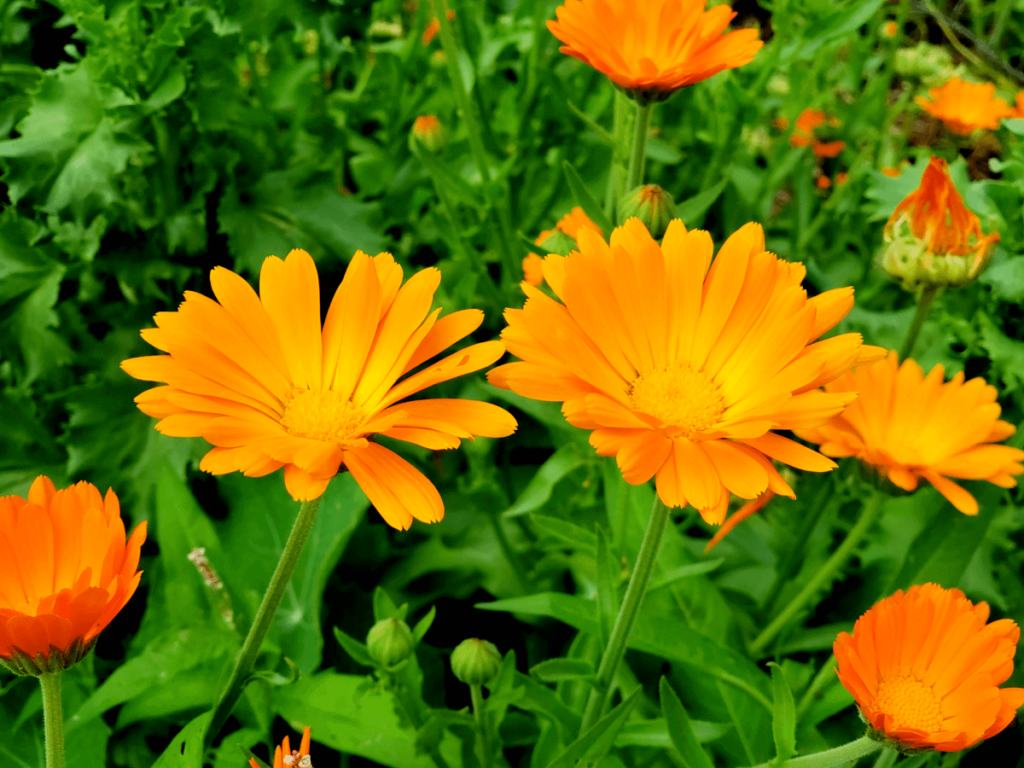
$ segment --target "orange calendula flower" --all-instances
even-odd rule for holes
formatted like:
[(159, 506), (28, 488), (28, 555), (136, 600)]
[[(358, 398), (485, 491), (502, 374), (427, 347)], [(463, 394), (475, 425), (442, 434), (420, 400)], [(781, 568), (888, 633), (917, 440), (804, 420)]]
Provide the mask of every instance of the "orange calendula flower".
[(843, 410), (856, 395), (854, 391), (822, 393), (816, 388), (842, 374), (859, 360), (877, 359), (882, 351), (863, 347), (859, 334), (846, 334), (813, 343), (845, 316), (853, 304), (853, 288), (835, 289), (809, 299), (801, 285), (806, 270), (766, 252), (762, 227), (749, 223), (727, 240), (712, 263), (713, 243), (705, 230), (688, 231), (681, 220), (672, 220), (660, 245), (637, 218), (612, 232), (610, 244), (590, 229), (579, 230), (578, 251), (545, 259), (545, 278), (558, 300), (524, 283), (527, 300), (523, 309), (507, 309), (503, 340), (520, 361), (497, 367), (488, 375), (493, 384), (537, 400), (560, 402), (570, 424), (591, 431), (590, 441), (600, 455), (615, 457), (627, 483), (642, 484), (656, 476), (658, 495), (667, 506), (694, 505), (710, 523), (720, 524), (725, 518), (730, 492), (750, 500), (768, 489), (792, 497), (794, 493), (771, 464), (770, 458), (810, 471), (828, 471), (836, 466), (831, 460), (770, 430), (820, 425)]
[(991, 83), (982, 84), (963, 81), (955, 76), (940, 87), (930, 89), (929, 94), (930, 100), (920, 96), (915, 100), (924, 110), (944, 123), (950, 131), (958, 135), (969, 135), (979, 129), (997, 129), (1001, 120), (1013, 116), (1014, 110), (1003, 99), (995, 97), (995, 85)]
[[(311, 729), (308, 725), (304, 731), (298, 751), (292, 750), (288, 735), (283, 738), (282, 744), (275, 748), (274, 760), (270, 768), (313, 768), (310, 753)], [(260, 768), (258, 763), (253, 759), (249, 759), (250, 768)]]
[(745, 29), (723, 34), (736, 14), (726, 4), (705, 10), (707, 0), (567, 0), (564, 5), (556, 10), (557, 21), (548, 21), (548, 28), (563, 44), (560, 51), (580, 60), (604, 74), (633, 97), (645, 102), (663, 100), (679, 89), (704, 80), (724, 70), (740, 67), (750, 62), (763, 44), (755, 29)]
[(443, 503), (436, 489), (417, 469), (393, 452), (371, 440), (377, 433), (435, 450), (456, 448), (464, 438), (507, 436), (517, 428), (512, 416), (494, 404), (460, 399), (404, 400), (429, 386), (485, 368), (504, 354), (500, 340), (472, 345), (412, 373), (417, 368), (479, 328), (484, 313), (470, 308), (439, 319), (440, 309), (430, 310), (441, 276), (437, 268), (422, 269), (402, 285), (403, 270), (387, 252), (371, 258), (360, 251), (352, 259), (321, 326), (320, 287), (315, 263), (306, 251), (293, 250), (285, 261), (273, 256), (263, 261), (259, 296), (242, 277), (220, 266), (210, 273), (215, 300), (189, 291), (177, 311), (156, 314), (157, 328), (142, 330), (143, 339), (168, 354), (124, 360), (122, 367), (135, 378), (167, 384), (142, 393), (135, 399), (141, 411), (160, 419), (155, 428), (171, 436), (202, 437), (215, 446), (202, 460), (200, 468), (217, 475), (241, 470), (246, 476), (262, 476), (283, 467), (286, 487), (296, 501), (317, 498), (342, 466), (348, 469), (385, 520), (396, 529), (407, 529), (414, 519), (433, 523), (443, 518)]
[(860, 395), (850, 407), (818, 428), (796, 430), (799, 437), (818, 444), (822, 453), (836, 458), (851, 456), (860, 459), (901, 489), (915, 491), (921, 478), (928, 481), (960, 511), (971, 516), (978, 513), (978, 504), (972, 495), (948, 478), (985, 480), (1006, 488), (1016, 487), (1014, 476), (1024, 472), (1024, 451), (997, 443), (1014, 434), (1015, 426), (998, 418), (1002, 410), (996, 400), (997, 390), (978, 377), (965, 382), (962, 371), (945, 383), (943, 366), (937, 364), (925, 378), (918, 363), (909, 359), (900, 364), (894, 351), (883, 360), (860, 367), (825, 385), (825, 392), (855, 390)]
[[(422, 38), (422, 45), (426, 46), (429, 45), (440, 30), (440, 20), (434, 16), (428, 24), (424, 31)], [(456, 16), (455, 10), (448, 9), (446, 13), (447, 20), (454, 20)]]
[(524, 275), (524, 280), (532, 286), (540, 286), (543, 281), (543, 260), (537, 253), (531, 253), (522, 260), (522, 267)]
[(818, 140), (815, 136), (815, 132), (824, 126), (835, 127), (840, 124), (837, 118), (828, 116), (821, 110), (808, 108), (803, 111), (794, 124), (794, 131), (790, 138), (790, 144), (794, 147), (805, 147), (810, 146), (817, 157), (830, 158), (838, 156), (845, 147), (845, 142), (836, 140), (827, 142)]
[[(554, 230), (545, 230), (540, 233), (534, 242), (537, 245), (543, 245), (554, 233), (561, 233), (575, 241), (581, 228), (587, 228), (603, 235), (602, 229), (590, 219), (580, 206), (576, 206), (556, 223)], [(533, 286), (539, 286), (543, 281), (543, 260), (537, 253), (530, 253), (523, 261), (524, 280)]]
[(933, 285), (964, 285), (974, 280), (985, 268), (991, 259), (995, 243), (1000, 239), (998, 233), (983, 235), (978, 217), (967, 209), (949, 174), (947, 163), (943, 158), (932, 157), (922, 176), (920, 186), (897, 205), (884, 230), (887, 245), (878, 262), (890, 276), (902, 280), (909, 289), (923, 282)]
[(852, 634), (840, 633), (834, 644), (838, 675), (844, 687), (852, 694), (875, 736), (904, 751), (931, 750), (946, 752), (963, 750), (1002, 731), (1014, 720), (1018, 708), (1024, 703), (1024, 688), (998, 688), (1010, 677), (1020, 629), (1010, 618), (988, 623), (989, 607), (984, 601), (974, 605), (959, 589), (946, 589), (931, 583), (901, 590), (877, 603), (857, 620)]
[(141, 523), (127, 540), (118, 500), (112, 489), (103, 498), (96, 487), (83, 481), (58, 492), (50, 479), (41, 475), (32, 483), (27, 499), (17, 496), (0, 497), (0, 664), (19, 675), (34, 675), (67, 667), (84, 657), (100, 634), (134, 594), (142, 576), (138, 569), (140, 549), (146, 538), (146, 522)]

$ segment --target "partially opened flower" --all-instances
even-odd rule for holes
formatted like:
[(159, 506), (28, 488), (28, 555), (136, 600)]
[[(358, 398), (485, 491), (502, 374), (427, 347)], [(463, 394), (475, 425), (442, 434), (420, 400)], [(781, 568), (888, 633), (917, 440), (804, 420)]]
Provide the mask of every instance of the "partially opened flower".
[(1023, 688), (999, 688), (1011, 675), (1020, 630), (1014, 621), (1005, 618), (988, 624), (989, 607), (985, 602), (974, 604), (959, 590), (927, 584), (899, 591), (877, 603), (856, 621), (852, 635), (842, 632), (833, 645), (840, 681), (855, 699), (875, 738), (888, 741), (900, 750), (960, 751), (999, 733), (1011, 723), (1024, 700)]
[(929, 98), (919, 97), (915, 100), (925, 111), (942, 121), (951, 132), (960, 135), (969, 135), (979, 129), (998, 129), (1001, 119), (1013, 117), (1014, 110), (1003, 99), (995, 97), (995, 85), (991, 83), (980, 84), (964, 81), (954, 76), (941, 87), (929, 89)]
[(100, 634), (134, 594), (142, 574), (138, 570), (140, 549), (146, 538), (146, 522), (141, 523), (127, 540), (117, 497), (110, 489), (104, 498), (93, 484), (81, 482), (59, 491), (48, 477), (40, 476), (33, 482), (26, 499), (19, 496), (0, 497), (0, 664), (19, 675), (32, 675), (59, 670), (78, 662), (91, 648)]
[(159, 419), (157, 430), (172, 436), (202, 437), (214, 446), (199, 466), (214, 475), (240, 471), (249, 476), (263, 476), (283, 467), (286, 487), (297, 501), (320, 497), (332, 477), (345, 466), (386, 521), (395, 528), (407, 529), (414, 518), (429, 523), (442, 519), (444, 506), (436, 489), (415, 467), (372, 439), (379, 434), (435, 450), (456, 448), (464, 438), (506, 436), (516, 429), (515, 419), (504, 410), (489, 403), (458, 399), (404, 400), (429, 386), (485, 368), (503, 355), (504, 345), (498, 340), (474, 344), (412, 372), (480, 327), (484, 313), (471, 308), (442, 317), (430, 307), (442, 276), (436, 268), (422, 269), (402, 285), (403, 271), (390, 254), (355, 254), (321, 324), (320, 289), (316, 266), (307, 252), (295, 249), (285, 260), (269, 256), (262, 265), (259, 296), (239, 275), (218, 266), (210, 276), (217, 301), (189, 291), (177, 311), (156, 314), (157, 328), (142, 330), (146, 341), (168, 354), (124, 360), (122, 367), (135, 378), (167, 384), (144, 392), (135, 399), (142, 411)]
[[(559, 220), (553, 230), (543, 230), (533, 243), (540, 246), (545, 245), (551, 237), (560, 234), (569, 239), (564, 243), (568, 246), (565, 250), (566, 253), (575, 246), (575, 241), (581, 228), (587, 228), (603, 235), (601, 228), (590, 219), (580, 206), (576, 206)], [(531, 253), (523, 259), (522, 266), (524, 273), (524, 278), (530, 285), (539, 286), (543, 281), (543, 260), (539, 254)]]
[(660, 246), (638, 219), (631, 219), (612, 233), (610, 245), (592, 230), (580, 229), (577, 250), (565, 257), (549, 256), (544, 260), (544, 277), (559, 301), (524, 283), (527, 300), (523, 309), (507, 309), (503, 340), (520, 361), (498, 367), (488, 375), (492, 383), (533, 399), (560, 402), (570, 424), (592, 431), (590, 441), (601, 455), (615, 456), (627, 482), (640, 485), (657, 476), (657, 492), (666, 506), (694, 505), (710, 523), (723, 522), (731, 493), (750, 500), (767, 489), (790, 496), (794, 495), (769, 459), (812, 471), (828, 471), (836, 465), (827, 458), (770, 430), (819, 425), (841, 411), (857, 395), (853, 389), (823, 393), (816, 388), (846, 372), (856, 361), (877, 358), (872, 348), (864, 348), (859, 334), (847, 334), (815, 342), (849, 312), (853, 302), (852, 288), (832, 290), (809, 299), (801, 285), (805, 267), (785, 262), (765, 250), (761, 226), (749, 223), (727, 240), (712, 263), (713, 244), (707, 231), (687, 231), (681, 220), (672, 221)]
[(860, 395), (849, 408), (818, 428), (797, 430), (799, 437), (818, 444), (822, 453), (835, 458), (855, 456), (893, 484), (907, 491), (915, 491), (921, 479), (928, 481), (960, 511), (970, 515), (978, 514), (978, 503), (971, 494), (948, 478), (984, 480), (1006, 488), (1016, 487), (1014, 476), (1024, 472), (1024, 451), (997, 443), (1014, 434), (1015, 426), (999, 419), (1001, 409), (996, 400), (997, 390), (978, 377), (965, 382), (962, 371), (945, 383), (943, 366), (937, 364), (925, 378), (918, 363), (909, 359), (900, 364), (894, 351), (883, 360), (859, 367), (825, 386), (825, 392), (855, 390)]
[(886, 245), (879, 258), (879, 264), (891, 277), (901, 280), (909, 290), (923, 283), (935, 286), (961, 286), (971, 282), (986, 268), (991, 259), (995, 244), (1000, 238), (998, 233), (983, 234), (978, 217), (968, 209), (950, 176), (946, 160), (933, 156), (922, 176), (920, 186), (897, 205), (884, 230)]
[(740, 67), (750, 62), (763, 44), (755, 29), (745, 29), (723, 34), (736, 14), (729, 6), (720, 5), (705, 11), (706, 0), (566, 0), (565, 5), (556, 10), (557, 21), (548, 21), (548, 28), (562, 43), (561, 51), (582, 61), (602, 73), (632, 96), (646, 102), (665, 99), (675, 91), (706, 79), (724, 70)]
[[(270, 768), (313, 768), (310, 753), (311, 729), (308, 725), (304, 730), (299, 749), (292, 750), (288, 735), (283, 738), (282, 744), (275, 748), (274, 758)], [(259, 764), (253, 759), (249, 759), (250, 768), (260, 768)]]

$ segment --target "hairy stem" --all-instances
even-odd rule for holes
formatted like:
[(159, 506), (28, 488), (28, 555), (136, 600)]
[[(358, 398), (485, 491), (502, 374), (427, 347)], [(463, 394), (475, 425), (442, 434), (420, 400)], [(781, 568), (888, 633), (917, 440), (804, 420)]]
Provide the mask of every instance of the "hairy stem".
[(46, 768), (65, 768), (64, 724), (61, 687), (61, 671), (43, 673), (39, 678), (41, 688), (44, 720)]

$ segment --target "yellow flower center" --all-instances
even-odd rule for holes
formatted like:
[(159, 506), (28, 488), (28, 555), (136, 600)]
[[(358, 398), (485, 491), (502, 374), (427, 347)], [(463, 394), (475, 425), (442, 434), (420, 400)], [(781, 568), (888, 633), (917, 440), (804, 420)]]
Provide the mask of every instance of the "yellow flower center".
[(942, 702), (931, 686), (924, 683), (911, 676), (894, 676), (885, 679), (880, 682), (875, 702), (875, 708), (892, 716), (896, 728), (909, 728), (931, 733), (942, 731), (943, 716), (942, 711)]
[(349, 400), (342, 399), (335, 391), (327, 390), (317, 393), (308, 390), (296, 388), (286, 405), (281, 424), (288, 433), (294, 436), (326, 442), (337, 443), (357, 437), (366, 415), (363, 410)]
[(694, 370), (686, 363), (673, 363), (666, 368), (653, 370), (639, 376), (631, 385), (630, 396), (634, 409), (659, 419), (669, 425), (679, 428), (686, 437), (708, 430), (716, 425), (725, 409), (725, 403), (719, 387), (710, 376), (700, 370)]

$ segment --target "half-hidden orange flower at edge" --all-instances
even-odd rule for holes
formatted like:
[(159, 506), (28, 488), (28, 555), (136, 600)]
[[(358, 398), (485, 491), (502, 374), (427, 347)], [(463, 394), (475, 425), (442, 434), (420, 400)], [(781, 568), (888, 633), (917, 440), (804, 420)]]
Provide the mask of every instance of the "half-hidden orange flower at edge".
[(50, 479), (41, 475), (33, 482), (26, 500), (19, 496), (0, 497), (0, 660), (19, 674), (34, 674), (32, 663), (46, 671), (47, 664), (65, 667), (82, 659), (100, 634), (134, 594), (142, 574), (137, 569), (141, 550), (146, 537), (146, 522), (139, 524), (127, 540), (118, 500), (112, 489), (103, 498), (96, 487), (84, 481), (58, 491)]
[(216, 300), (188, 291), (178, 311), (157, 313), (156, 328), (142, 330), (143, 339), (167, 354), (126, 360), (121, 365), (134, 378), (167, 384), (145, 391), (135, 399), (141, 411), (160, 420), (155, 428), (171, 436), (202, 437), (214, 446), (199, 466), (214, 475), (240, 471), (249, 476), (263, 476), (283, 467), (286, 486), (296, 501), (320, 497), (332, 477), (345, 466), (389, 525), (406, 530), (414, 519), (433, 523), (443, 518), (443, 503), (435, 487), (411, 464), (371, 439), (377, 433), (434, 450), (456, 448), (464, 438), (507, 436), (517, 428), (513, 416), (491, 403), (457, 399), (404, 400), (428, 387), (481, 369), (501, 358), (505, 346), (497, 340), (472, 345), (412, 372), (477, 329), (484, 318), (480, 309), (461, 310), (439, 319), (440, 309), (430, 310), (441, 276), (437, 268), (422, 269), (402, 285), (403, 271), (390, 254), (355, 254), (321, 324), (319, 280), (314, 262), (307, 252), (294, 249), (285, 260), (270, 256), (261, 267), (259, 296), (239, 275), (219, 266), (210, 273)]
[(740, 67), (750, 62), (763, 44), (755, 29), (745, 29), (723, 34), (736, 14), (729, 6), (720, 5), (705, 11), (706, 0), (647, 0), (640, 2), (625, 0), (568, 0), (556, 11), (557, 21), (548, 21), (548, 30), (563, 43), (559, 51), (578, 59), (604, 74), (620, 87), (647, 100), (662, 100), (680, 88), (695, 84), (724, 70)]
[[(285, 736), (281, 744), (275, 748), (274, 758), (270, 768), (313, 768), (310, 753), (311, 728), (307, 725), (304, 730), (299, 749), (292, 751), (289, 736)], [(250, 768), (260, 768), (258, 763), (253, 759), (249, 759)]]
[(916, 102), (927, 112), (944, 123), (950, 131), (958, 135), (969, 135), (979, 129), (996, 130), (1002, 119), (1013, 117), (1014, 110), (1005, 100), (995, 97), (995, 85), (991, 83), (980, 84), (964, 81), (954, 76), (941, 87), (929, 89), (929, 98), (917, 97)]
[[(599, 234), (603, 235), (601, 228), (590, 219), (581, 207), (577, 206), (572, 209), (557, 222), (554, 230), (545, 230), (540, 233), (534, 242), (537, 245), (541, 245), (556, 231), (561, 232), (571, 238), (576, 239), (579, 231), (583, 227), (591, 229)], [(522, 265), (525, 281), (534, 286), (540, 286), (543, 281), (543, 260), (537, 253), (530, 253), (523, 260)]]
[(656, 476), (658, 495), (667, 506), (694, 505), (711, 524), (723, 522), (731, 493), (750, 500), (768, 489), (792, 498), (793, 494), (769, 458), (811, 471), (829, 471), (836, 464), (817, 453), (770, 430), (819, 425), (841, 411), (856, 395), (855, 391), (822, 393), (816, 388), (846, 371), (859, 360), (877, 359), (883, 351), (864, 347), (857, 333), (815, 342), (845, 316), (853, 304), (853, 288), (836, 289), (808, 299), (801, 285), (806, 269), (800, 264), (784, 262), (765, 250), (762, 228), (748, 223), (725, 242), (712, 264), (713, 242), (705, 230), (687, 231), (681, 220), (672, 220), (660, 246), (637, 218), (612, 232), (610, 244), (590, 230), (580, 229), (577, 250), (565, 257), (550, 254), (544, 261), (544, 277), (559, 301), (524, 283), (527, 300), (523, 309), (507, 309), (502, 337), (511, 353), (521, 359), (490, 371), (490, 382), (532, 399), (560, 402), (569, 423), (591, 431), (590, 441), (600, 455), (615, 456), (627, 483), (642, 484)]
[(843, 412), (817, 428), (795, 430), (799, 437), (820, 445), (821, 453), (836, 458), (854, 456), (875, 469), (878, 473), (906, 492), (916, 490), (920, 479), (927, 480), (962, 513), (976, 515), (979, 507), (973, 496), (949, 478), (986, 480), (1006, 489), (1017, 486), (1014, 476), (1024, 472), (1024, 451), (1009, 446), (993, 444), (1012, 436), (1016, 427), (998, 418), (1002, 410), (996, 400), (998, 391), (979, 377), (965, 382), (962, 371), (945, 383), (943, 366), (937, 364), (925, 378), (918, 363), (909, 359), (899, 364), (896, 352), (890, 352), (886, 359), (860, 366), (824, 386), (825, 391), (857, 390), (859, 397)]
[(815, 136), (815, 130), (827, 124), (832, 127), (838, 126), (839, 122), (837, 118), (827, 116), (822, 110), (807, 108), (800, 115), (795, 122), (793, 132), (790, 138), (790, 144), (794, 147), (803, 147), (810, 146), (817, 157), (826, 158), (833, 158), (839, 155), (845, 147), (845, 141), (835, 140), (826, 142), (818, 140)]
[[(995, 243), (1001, 239), (998, 233), (983, 234), (979, 218), (965, 206), (963, 199), (950, 177), (945, 159), (933, 156), (923, 174), (920, 185), (897, 205), (884, 230), (885, 241), (893, 245), (882, 256), (881, 266), (893, 277), (944, 284), (960, 284), (972, 281), (989, 263)], [(899, 231), (904, 226), (918, 243), (903, 243)], [(957, 259), (941, 257), (965, 257)]]
[(1017, 710), (1024, 702), (1024, 688), (999, 688), (1010, 676), (1020, 630), (1014, 621), (1005, 618), (988, 624), (989, 606), (985, 603), (972, 604), (960, 590), (926, 584), (899, 591), (877, 603), (857, 620), (852, 634), (840, 633), (834, 644), (839, 679), (854, 698), (877, 738), (893, 742), (902, 750), (960, 751), (1001, 732), (1014, 718)]

